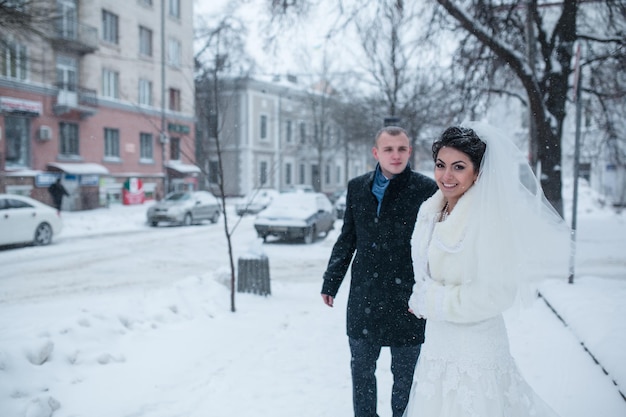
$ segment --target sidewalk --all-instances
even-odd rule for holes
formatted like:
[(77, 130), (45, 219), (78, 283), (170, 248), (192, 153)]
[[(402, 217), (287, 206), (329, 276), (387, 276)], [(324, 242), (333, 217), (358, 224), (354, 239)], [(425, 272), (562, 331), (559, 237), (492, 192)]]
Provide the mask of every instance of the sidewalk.
[[(544, 300), (590, 355), (590, 359), (596, 361), (623, 398), (626, 393), (626, 303), (626, 228), (626, 213), (617, 214), (612, 210), (599, 208), (589, 203), (581, 205), (578, 221), (576, 263), (574, 284), (568, 284), (566, 280), (560, 281), (552, 280), (542, 284), (540, 292)], [(79, 212), (63, 212), (64, 225), (63, 238), (146, 229), (145, 212), (150, 202), (140, 206), (126, 206), (114, 205), (110, 208)]]
[[(540, 292), (544, 300), (589, 355), (589, 359), (596, 362), (621, 396), (626, 401), (626, 307), (626, 230), (626, 212), (618, 214), (613, 210), (599, 206), (591, 192), (583, 187), (579, 204), (576, 257), (573, 284), (569, 284), (565, 278), (561, 281), (552, 280), (541, 284)], [(128, 206), (114, 205), (109, 208), (82, 212), (62, 212), (65, 225), (60, 239), (125, 231), (146, 230), (145, 213), (150, 203), (139, 206)], [(571, 208), (565, 205), (566, 218)]]

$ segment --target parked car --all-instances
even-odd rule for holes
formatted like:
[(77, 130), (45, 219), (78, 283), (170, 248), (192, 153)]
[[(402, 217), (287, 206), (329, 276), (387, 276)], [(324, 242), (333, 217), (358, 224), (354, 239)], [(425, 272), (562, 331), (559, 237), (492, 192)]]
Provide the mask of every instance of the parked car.
[(271, 189), (256, 189), (237, 202), (235, 206), (237, 215), (242, 216), (246, 214), (256, 214), (267, 207), (271, 202), (279, 193), (277, 190)]
[(212, 193), (205, 191), (186, 191), (182, 192), (174, 192), (169, 194), (162, 200), (150, 207), (147, 212), (147, 221), (152, 226), (158, 226), (159, 222), (165, 222), (186, 225), (197, 224), (207, 219), (215, 224), (221, 215), (221, 205), (218, 199)]
[(316, 192), (314, 188), (310, 185), (303, 184), (299, 184), (297, 185), (293, 185), (287, 188), (283, 191), (284, 193), (299, 192), (315, 193)]
[(31, 198), (25, 196), (8, 194), (0, 194), (0, 245), (26, 244), (41, 245), (47, 245), (52, 242), (53, 236), (57, 235), (61, 232), (63, 224), (60, 216), (56, 209)]
[(344, 191), (337, 199), (334, 204), (334, 206), (336, 213), (338, 219), (343, 219), (345, 211), (346, 205), (346, 203), (347, 191)]
[(325, 237), (334, 226), (335, 214), (332, 205), (326, 196), (321, 193), (299, 191), (279, 194), (266, 209), (259, 213), (254, 223), (255, 228), (259, 237), (266, 241), (268, 236), (273, 236), (283, 239), (303, 239), (304, 243), (309, 244), (315, 241), (322, 232)]
[(340, 197), (343, 195), (345, 195), (346, 191), (345, 189), (341, 189), (328, 194), (327, 194), (329, 199), (331, 202), (331, 203), (335, 204), (339, 198)]

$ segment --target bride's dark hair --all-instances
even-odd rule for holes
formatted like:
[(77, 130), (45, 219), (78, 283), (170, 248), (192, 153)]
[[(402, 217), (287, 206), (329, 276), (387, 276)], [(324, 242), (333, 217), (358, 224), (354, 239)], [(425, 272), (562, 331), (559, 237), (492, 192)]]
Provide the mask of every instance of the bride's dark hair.
[(446, 129), (434, 142), (432, 148), (433, 160), (436, 162), (440, 149), (444, 147), (450, 147), (458, 150), (468, 155), (474, 167), (475, 171), (479, 171), (482, 159), (486, 149), (486, 145), (472, 129), (459, 126), (454, 126)]

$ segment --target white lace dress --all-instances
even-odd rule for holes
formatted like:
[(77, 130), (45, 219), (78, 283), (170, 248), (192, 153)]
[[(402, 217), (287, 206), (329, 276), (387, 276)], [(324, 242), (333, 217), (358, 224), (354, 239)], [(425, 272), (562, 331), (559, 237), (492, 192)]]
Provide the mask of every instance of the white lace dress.
[[(418, 219), (413, 245), (417, 282), (409, 304), (413, 311), (427, 318), (426, 335), (416, 370), (410, 401), (404, 417), (551, 417), (556, 415), (534, 392), (521, 376), (510, 353), (507, 334), (502, 314), (514, 297), (509, 294), (510, 288), (485, 289), (475, 281), (469, 282), (462, 272), (468, 267), (462, 253), (468, 250), (465, 240), (466, 205), (471, 201), (471, 188), (457, 205), (445, 222), (437, 222), (444, 198), (438, 193), (422, 205)], [(420, 266), (419, 257), (429, 260)], [(478, 254), (471, 254), (470, 259)]]

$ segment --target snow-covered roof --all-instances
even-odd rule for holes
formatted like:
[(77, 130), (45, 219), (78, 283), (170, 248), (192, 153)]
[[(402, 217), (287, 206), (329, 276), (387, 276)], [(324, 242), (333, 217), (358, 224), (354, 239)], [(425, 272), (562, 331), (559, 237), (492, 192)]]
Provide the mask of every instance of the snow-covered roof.
[(166, 167), (177, 171), (181, 173), (187, 174), (192, 173), (200, 173), (201, 171), (196, 165), (181, 163), (183, 162), (172, 161), (170, 161), (165, 164)]
[(108, 175), (109, 173), (108, 169), (101, 165), (94, 163), (58, 163), (54, 162), (52, 163), (48, 163), (48, 167), (53, 167), (70, 174), (74, 174), (78, 175), (85, 174), (93, 174)]

